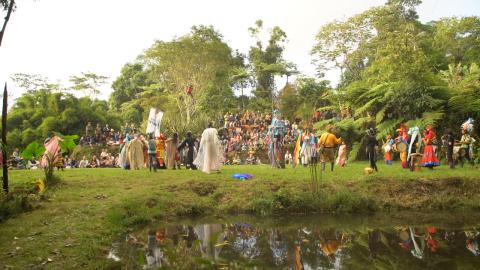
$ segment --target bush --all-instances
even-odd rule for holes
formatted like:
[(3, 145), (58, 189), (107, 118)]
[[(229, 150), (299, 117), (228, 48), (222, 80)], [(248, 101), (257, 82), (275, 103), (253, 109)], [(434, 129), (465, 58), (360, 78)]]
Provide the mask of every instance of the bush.
[(33, 206), (32, 206), (29, 193), (22, 189), (23, 190), (15, 190), (10, 193), (6, 194), (2, 191), (0, 191), (0, 223), (8, 218), (17, 214), (32, 210)]

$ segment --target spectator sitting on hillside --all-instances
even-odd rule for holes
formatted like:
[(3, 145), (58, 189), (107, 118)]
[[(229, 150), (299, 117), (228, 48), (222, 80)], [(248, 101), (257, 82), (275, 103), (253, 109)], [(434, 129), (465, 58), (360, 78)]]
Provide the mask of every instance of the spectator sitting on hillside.
[(23, 160), (20, 156), (18, 147), (17, 149), (16, 147), (14, 151), (12, 154), (13, 161), (16, 163), (21, 162)]
[(26, 168), (28, 169), (35, 170), (33, 169), (38, 169), (39, 163), (35, 158), (36, 157), (33, 157), (29, 160), (28, 160)]
[(100, 163), (96, 156), (94, 155), (88, 165), (89, 168), (98, 168), (100, 165)]
[(102, 160), (105, 160), (109, 155), (107, 151), (107, 149), (102, 149), (102, 151), (100, 155), (100, 159)]
[(89, 164), (89, 162), (87, 158), (85, 157), (87, 156), (83, 156), (82, 160), (79, 163), (79, 168), (87, 168)]
[(249, 156), (246, 160), (246, 163), (251, 165), (255, 165), (256, 163), (256, 157), (254, 156), (255, 152), (253, 151), (249, 151)]
[(287, 151), (285, 155), (285, 162), (286, 164), (290, 164), (294, 161), (293, 160), (291, 153), (287, 150)]
[(232, 164), (235, 165), (241, 165), (242, 162), (241, 159), (238, 154), (235, 154), (235, 158), (233, 160)]

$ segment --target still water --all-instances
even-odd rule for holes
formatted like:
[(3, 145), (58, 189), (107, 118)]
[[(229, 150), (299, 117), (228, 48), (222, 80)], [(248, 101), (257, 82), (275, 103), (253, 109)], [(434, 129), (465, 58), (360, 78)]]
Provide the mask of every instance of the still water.
[(441, 218), (431, 218), (423, 216), (416, 222), (408, 215), (393, 218), (380, 216), (367, 218), (357, 217), (294, 217), (278, 219), (258, 219), (250, 217), (235, 217), (185, 221), (152, 225), (140, 230), (131, 232), (112, 245), (109, 258), (120, 262), (124, 269), (363, 269), (480, 269), (480, 220), (467, 217), (459, 217), (452, 215), (445, 215)]

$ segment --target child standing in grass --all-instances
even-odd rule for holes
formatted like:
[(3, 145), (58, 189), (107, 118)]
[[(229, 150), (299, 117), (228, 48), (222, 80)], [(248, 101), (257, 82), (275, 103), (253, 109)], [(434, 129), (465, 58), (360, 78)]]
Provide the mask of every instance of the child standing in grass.
[(392, 153), (393, 144), (395, 143), (390, 134), (389, 133), (386, 137), (386, 142), (384, 145), (384, 156), (385, 164), (390, 165), (392, 165), (392, 157), (391, 153)]

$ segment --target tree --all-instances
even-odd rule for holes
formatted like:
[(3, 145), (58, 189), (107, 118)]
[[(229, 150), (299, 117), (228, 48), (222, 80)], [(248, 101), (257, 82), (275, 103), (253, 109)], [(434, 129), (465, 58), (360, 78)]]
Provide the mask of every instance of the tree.
[[(288, 75), (295, 69), (294, 65), (286, 62), (283, 58), (284, 44), (287, 39), (287, 35), (280, 27), (276, 26), (270, 31), (270, 36), (266, 46), (264, 45), (261, 39), (261, 35), (263, 31), (263, 20), (257, 20), (254, 27), (249, 28), (250, 35), (257, 40), (256, 41), (255, 45), (250, 47), (248, 58), (255, 77), (255, 88), (253, 92), (256, 98), (271, 100), (273, 105), (275, 86), (274, 75)], [(263, 108), (263, 110), (268, 108)]]
[[(193, 26), (190, 34), (169, 42), (157, 41), (146, 53), (144, 58), (152, 69), (154, 80), (162, 85), (166, 93), (174, 99), (178, 109), (175, 113), (181, 116), (180, 126), (188, 126), (197, 115), (201, 114), (202, 110), (212, 109), (211, 113), (222, 113), (217, 108), (222, 108), (221, 104), (227, 104), (234, 101), (233, 93), (230, 84), (230, 76), (233, 65), (231, 49), (222, 39), (224, 38), (210, 26)], [(192, 90), (190, 94), (187, 90), (190, 86)]]
[(109, 100), (112, 108), (119, 109), (123, 103), (137, 98), (140, 93), (145, 90), (145, 87), (153, 84), (154, 83), (150, 77), (149, 71), (145, 70), (145, 64), (140, 61), (137, 61), (132, 63), (128, 63), (122, 68), (120, 76), (116, 78), (112, 85), (113, 90)]
[(94, 101), (96, 97), (100, 92), (99, 88), (107, 82), (108, 77), (89, 72), (83, 72), (78, 76), (74, 76), (76, 75), (70, 77), (70, 82), (74, 84), (71, 87), (72, 90), (83, 91), (85, 95), (89, 97)]
[(1, 46), (6, 29), (6, 28), (12, 12), (15, 11), (16, 5), (15, 0), (0, 0), (0, 6), (4, 9), (2, 10), (7, 12), (7, 13), (4, 19), (4, 22), (2, 28), (0, 32), (0, 46)]
[[(11, 128), (8, 133), (7, 138), (13, 147), (23, 147), (34, 141), (43, 142), (45, 138), (51, 137), (53, 132), (57, 132), (65, 134), (83, 134), (85, 125), (89, 122), (104, 124), (108, 123), (111, 127), (116, 129), (120, 127), (120, 123), (118, 115), (108, 110), (108, 105), (106, 101), (98, 100), (92, 100), (87, 97), (78, 98), (71, 94), (58, 92), (57, 93), (58, 85), (45, 82), (47, 83), (32, 88), (21, 96), (17, 98), (10, 111), (8, 117), (8, 124)], [(30, 82), (25, 85), (32, 85)], [(28, 74), (25, 78), (29, 78)]]

